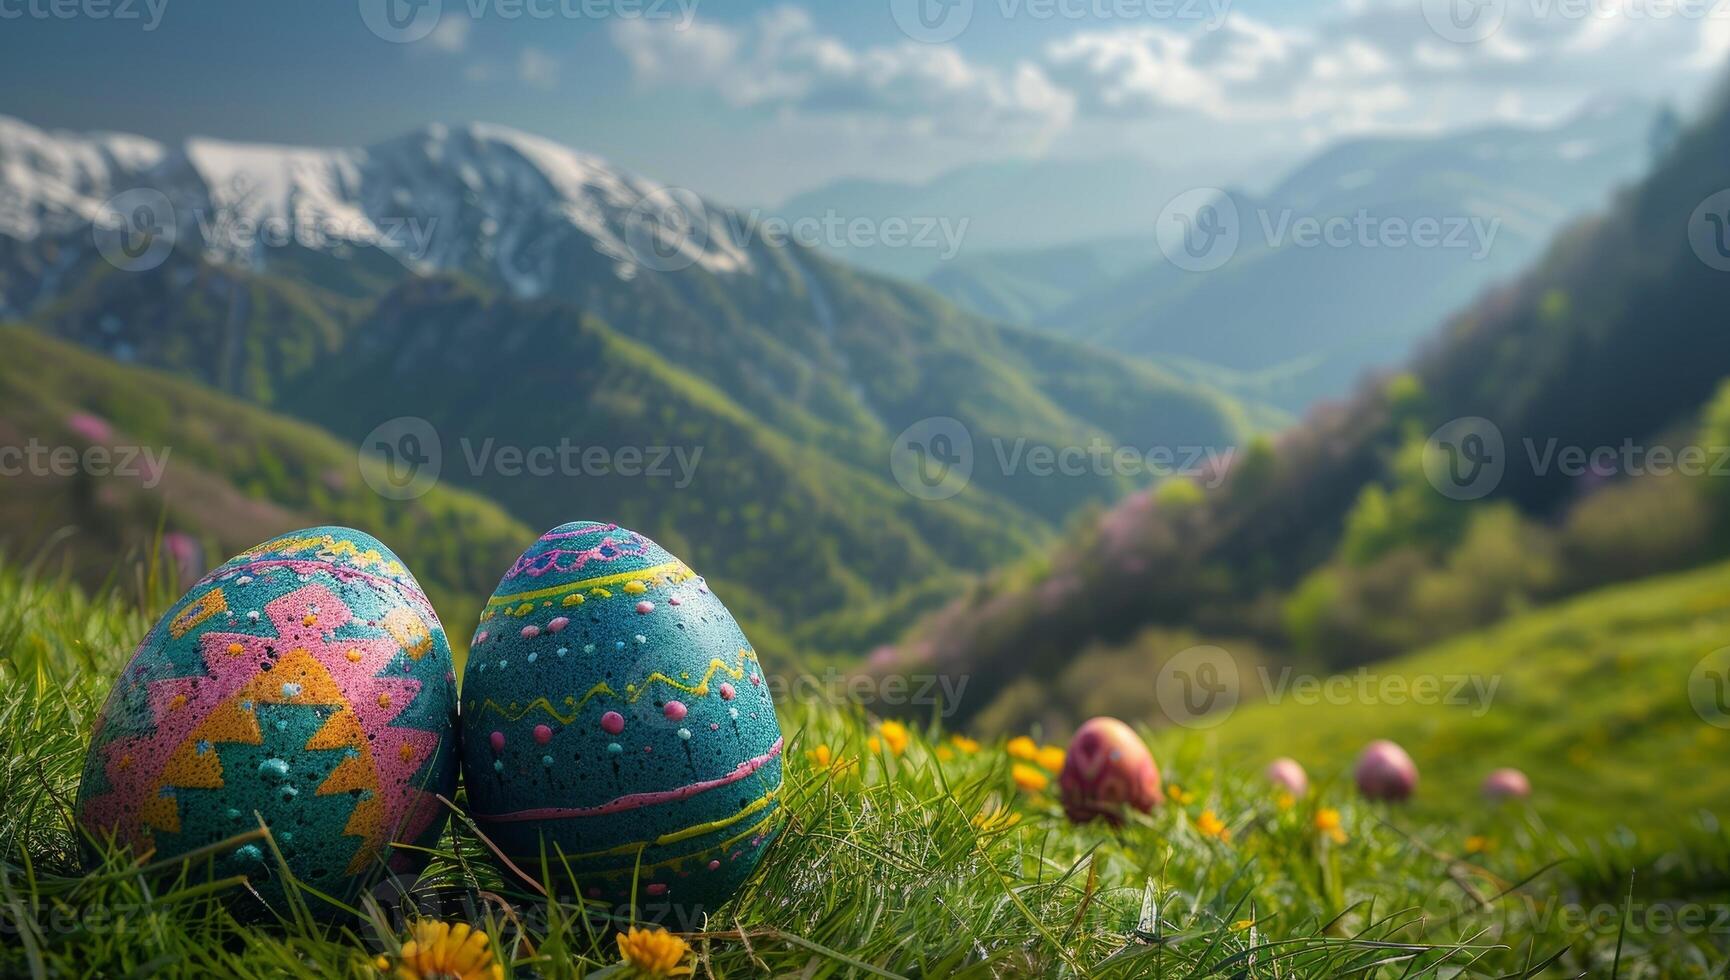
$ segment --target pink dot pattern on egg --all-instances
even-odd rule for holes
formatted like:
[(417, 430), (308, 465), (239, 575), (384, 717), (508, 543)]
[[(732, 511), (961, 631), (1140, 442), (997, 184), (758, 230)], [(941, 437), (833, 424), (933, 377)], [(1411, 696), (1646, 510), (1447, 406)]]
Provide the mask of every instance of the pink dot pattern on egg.
[(541, 631), (539, 627), (533, 625), (529, 625), (522, 628), (521, 632), (521, 636), (525, 638), (533, 638), (539, 635)]
[(664, 714), (667, 719), (677, 722), (682, 720), (687, 716), (688, 710), (686, 705), (680, 701), (674, 700), (667, 703), (664, 708)]
[(730, 683), (724, 682), (719, 686), (719, 692), (722, 699), (728, 701), (733, 700), (736, 695), (735, 688)]
[(1061, 799), (1067, 816), (1080, 824), (1101, 816), (1112, 824), (1121, 823), (1123, 809), (1131, 807), (1145, 813), (1163, 802), (1160, 773), (1144, 743), (1130, 726), (1113, 718), (1099, 717), (1084, 723), (1069, 744), (1058, 780)]
[(550, 742), (553, 734), (552, 730), (548, 725), (540, 724), (535, 727), (534, 732), (534, 738), (537, 743), (544, 746)]
[(563, 630), (569, 623), (569, 619), (565, 617), (556, 617), (547, 624), (547, 631), (553, 633), (557, 633)]
[(647, 885), (646, 890), (648, 894), (657, 896), (665, 894), (669, 887), (663, 883), (651, 883)]
[(622, 715), (615, 711), (608, 711), (601, 717), (601, 726), (603, 730), (612, 735), (619, 735), (625, 727), (625, 721)]
[(652, 612), (655, 608), (654, 603), (648, 600), (642, 600), (637, 603), (635, 609), (640, 614), (647, 614)]
[(717, 859), (712, 859), (708, 865), (710, 871), (718, 870), (721, 866), (721, 862)]
[(492, 750), (496, 753), (502, 752), (506, 743), (505, 735), (500, 731), (495, 731), (490, 734), (489, 740)]

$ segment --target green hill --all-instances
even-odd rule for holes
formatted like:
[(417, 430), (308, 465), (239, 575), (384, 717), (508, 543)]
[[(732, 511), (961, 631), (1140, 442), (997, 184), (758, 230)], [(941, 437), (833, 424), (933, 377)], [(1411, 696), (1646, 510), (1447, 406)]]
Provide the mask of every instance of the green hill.
[[(1313, 779), (1336, 779), (1349, 786), (1352, 753), (1373, 738), (1390, 737), (1405, 746), (1421, 768), (1421, 784), (1411, 812), (1416, 819), (1450, 819), (1477, 809), (1479, 783), (1491, 768), (1510, 765), (1527, 771), (1534, 783), (1533, 809), (1553, 828), (1595, 834), (1628, 827), (1649, 847), (1672, 839), (1692, 813), (1715, 811), (1730, 797), (1730, 773), (1722, 763), (1730, 744), (1730, 714), (1711, 714), (1720, 727), (1695, 710), (1690, 682), (1698, 664), (1720, 673), (1730, 667), (1730, 563), (1700, 570), (1601, 590), (1370, 668), (1377, 690), (1397, 679), (1393, 697), (1334, 699), (1325, 696), (1274, 704), (1269, 691), (1247, 692), (1234, 715), (1202, 739), (1221, 758), (1252, 760), (1290, 755), (1309, 767)], [(1420, 705), (1401, 690), (1426, 677), (1441, 693)], [(1486, 703), (1455, 686), (1467, 677), (1494, 693)], [(1711, 713), (1709, 681), (1695, 679), (1692, 693)]]
[(295, 528), (332, 523), (368, 528), (404, 558), (445, 616), (453, 638), (466, 638), (464, 616), (478, 615), (478, 603), (535, 533), (494, 505), (458, 489), (438, 487), (414, 501), (387, 501), (367, 485), (355, 447), (303, 422), (292, 421), (157, 371), (122, 365), (21, 326), (0, 326), (0, 445), (27, 452), (33, 442), (47, 450), (75, 454), (69, 467), (20, 455), (0, 497), (0, 523), (9, 555), (43, 555), (52, 564), (66, 563), (86, 583), (101, 582), (153, 548), (160, 531), (188, 536), (202, 553), (188, 557), (195, 573), (243, 549)]

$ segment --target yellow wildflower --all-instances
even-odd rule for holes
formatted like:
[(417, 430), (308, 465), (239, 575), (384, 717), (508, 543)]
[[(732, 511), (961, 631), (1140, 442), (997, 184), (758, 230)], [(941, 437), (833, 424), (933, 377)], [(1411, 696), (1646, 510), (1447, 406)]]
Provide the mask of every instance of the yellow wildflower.
[(1494, 849), (1494, 842), (1484, 835), (1472, 835), (1465, 840), (1465, 848), (1468, 854), (1481, 854), (1486, 853)]
[[(409, 940), (403, 944), (396, 970), (397, 980), (503, 980), (503, 969), (488, 948), (489, 936), (483, 932), (472, 930), (469, 924), (424, 920), (412, 924)], [(378, 963), (381, 971), (388, 968), (389, 960), (380, 956)]]
[(980, 748), (979, 742), (960, 734), (952, 734), (950, 740), (955, 748), (966, 754), (971, 755), (977, 753)]
[(1037, 764), (1048, 771), (1057, 772), (1061, 770), (1064, 763), (1065, 755), (1064, 749), (1057, 746), (1048, 745), (1040, 748), (1036, 755)]
[(1044, 791), (1048, 786), (1050, 781), (1048, 776), (1037, 768), (1017, 762), (1012, 768), (1012, 778), (1016, 785), (1022, 790), (1030, 793)]
[(1291, 809), (1295, 804), (1295, 799), (1291, 793), (1281, 793), (1276, 799), (1276, 803), (1279, 809), (1283, 811)]
[(999, 804), (984, 809), (972, 819), (973, 827), (987, 834), (1010, 830), (1022, 820), (1020, 814), (1014, 813), (1006, 806)]
[(1210, 809), (1202, 812), (1195, 822), (1196, 829), (1205, 837), (1213, 837), (1225, 842), (1230, 840), (1230, 832), (1225, 823)]
[(1179, 784), (1170, 784), (1168, 787), (1168, 792), (1171, 799), (1174, 803), (1181, 805), (1185, 805), (1192, 802), (1196, 799), (1196, 795), (1192, 792), (1185, 791)]
[(1343, 830), (1340, 812), (1333, 808), (1319, 808), (1314, 817), (1314, 824), (1317, 830), (1337, 844), (1344, 844), (1348, 838)]
[(891, 720), (880, 723), (878, 731), (882, 745), (886, 745), (891, 754), (898, 757), (904, 753), (910, 742), (910, 733), (906, 726), (899, 722)]
[(1038, 748), (1035, 742), (1027, 736), (1017, 736), (1009, 740), (1005, 747), (1006, 753), (1015, 759), (1031, 762), (1037, 758)]
[(617, 939), (621, 962), (626, 964), (631, 975), (658, 980), (688, 976), (692, 973), (692, 967), (684, 963), (691, 951), (689, 944), (682, 938), (659, 928), (648, 929), (633, 927)]
[(1255, 924), (1254, 919), (1244, 919), (1236, 921), (1231, 927), (1233, 931), (1244, 931), (1253, 928)]
[(854, 765), (856, 760), (842, 758), (836, 755), (828, 744), (821, 744), (806, 754), (818, 769), (825, 771), (832, 779), (843, 774)]
[(936, 748), (934, 753), (936, 758), (942, 762), (952, 761), (955, 757), (954, 751), (949, 746), (941, 745)]

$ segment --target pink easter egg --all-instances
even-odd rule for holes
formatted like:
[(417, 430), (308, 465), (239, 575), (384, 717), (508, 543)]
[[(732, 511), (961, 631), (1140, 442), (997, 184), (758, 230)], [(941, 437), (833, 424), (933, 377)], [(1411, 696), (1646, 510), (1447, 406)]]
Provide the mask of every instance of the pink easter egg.
[(1123, 810), (1128, 806), (1145, 813), (1163, 802), (1160, 772), (1147, 748), (1135, 731), (1118, 719), (1097, 716), (1083, 724), (1070, 741), (1058, 780), (1061, 800), (1066, 813), (1072, 821), (1083, 824), (1099, 816), (1114, 824), (1121, 823)]
[(1389, 740), (1376, 740), (1368, 745), (1359, 757), (1355, 770), (1355, 778), (1360, 791), (1365, 797), (1374, 800), (1399, 802), (1408, 799), (1415, 790), (1418, 782), (1418, 769), (1404, 748)]

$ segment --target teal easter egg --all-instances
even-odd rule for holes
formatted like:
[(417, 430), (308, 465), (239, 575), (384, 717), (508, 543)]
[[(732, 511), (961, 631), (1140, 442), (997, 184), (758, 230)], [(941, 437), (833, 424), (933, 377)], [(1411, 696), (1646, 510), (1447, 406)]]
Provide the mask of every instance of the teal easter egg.
[(756, 653), (725, 606), (685, 564), (642, 535), (610, 524), (583, 522), (563, 525), (544, 534), (506, 573), (482, 614), (464, 673), (462, 759), (468, 800), (480, 829), (522, 872), (621, 912), (635, 895), (639, 916), (670, 909), (685, 917), (711, 911), (743, 886), (781, 825), (782, 735)]
[[(399, 559), (373, 537), (344, 527), (319, 527), (279, 536), (229, 560), (196, 583), (149, 632), (121, 672), (94, 729), (76, 805), (77, 819), (93, 843), (114, 841), (159, 860), (209, 848), (215, 878), (245, 875), (264, 900), (279, 909), (288, 889), (280, 864), (311, 888), (350, 903), (379, 879), (419, 873), (426, 856), (401, 844), (433, 846), (448, 814), (436, 796), (453, 794), (457, 770), (455, 682), (448, 640), (423, 591)], [(263, 825), (270, 836), (235, 840)], [(314, 911), (333, 912), (329, 904), (308, 899)]]

